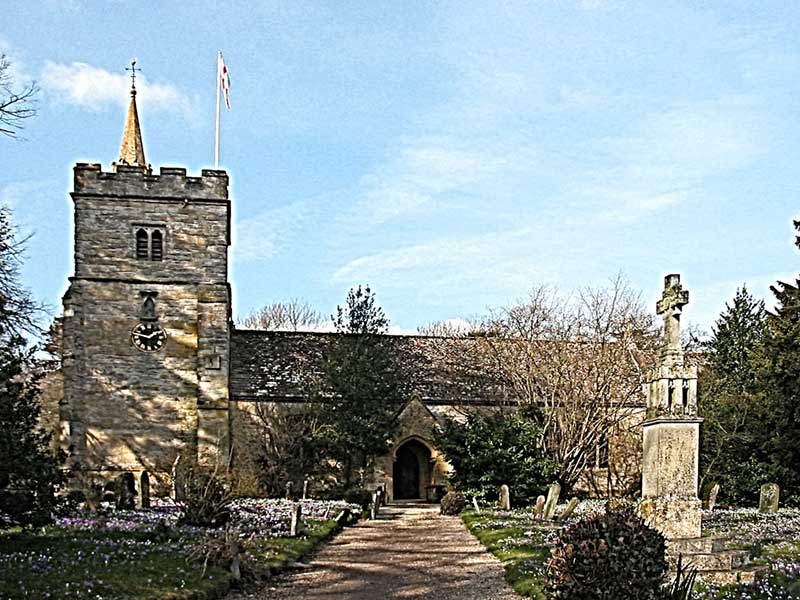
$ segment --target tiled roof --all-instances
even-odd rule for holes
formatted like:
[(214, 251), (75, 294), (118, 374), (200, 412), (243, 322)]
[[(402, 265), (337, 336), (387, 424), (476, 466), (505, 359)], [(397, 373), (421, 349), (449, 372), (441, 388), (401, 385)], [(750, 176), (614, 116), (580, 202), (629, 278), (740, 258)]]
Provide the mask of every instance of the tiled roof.
[[(310, 389), (321, 380), (324, 352), (337, 334), (324, 333), (233, 330), (231, 336), (231, 396), (235, 400), (301, 401), (308, 398)], [(433, 404), (492, 403), (505, 400), (513, 402), (512, 391), (503, 385), (494, 368), (474, 350), (476, 343), (468, 338), (454, 338), (415, 336), (384, 336), (385, 342), (391, 346), (400, 378), (403, 396), (409, 397), (416, 392), (424, 402)]]

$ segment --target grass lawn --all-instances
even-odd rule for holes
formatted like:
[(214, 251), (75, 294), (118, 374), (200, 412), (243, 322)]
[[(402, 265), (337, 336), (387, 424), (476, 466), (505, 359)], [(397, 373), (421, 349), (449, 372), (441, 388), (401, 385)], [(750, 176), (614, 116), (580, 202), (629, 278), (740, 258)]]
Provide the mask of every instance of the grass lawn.
[[(232, 584), (227, 564), (204, 566), (197, 550), (204, 540), (221, 535), (221, 531), (179, 526), (175, 524), (181, 508), (172, 506), (139, 511), (107, 511), (107, 515), (76, 516), (59, 519), (55, 525), (32, 531), (16, 529), (0, 531), (0, 599), (40, 598), (45, 599), (65, 598), (141, 600), (213, 599), (223, 597)], [(296, 538), (288, 537), (288, 502), (250, 499), (233, 510), (234, 522), (241, 532), (241, 570), (246, 581), (252, 582), (302, 558), (322, 541), (330, 537), (337, 527), (333, 516), (347, 504), (341, 503), (304, 503), (303, 534)]]

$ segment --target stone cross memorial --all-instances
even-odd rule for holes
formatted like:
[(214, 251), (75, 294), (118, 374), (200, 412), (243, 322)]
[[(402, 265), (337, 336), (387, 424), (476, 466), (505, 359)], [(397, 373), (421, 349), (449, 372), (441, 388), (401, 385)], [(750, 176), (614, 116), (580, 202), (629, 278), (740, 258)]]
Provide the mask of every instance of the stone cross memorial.
[(779, 501), (780, 489), (778, 485), (774, 483), (769, 483), (761, 486), (760, 490), (759, 513), (777, 513), (779, 506)]
[(510, 490), (508, 485), (504, 484), (500, 487), (499, 501), (501, 510), (510, 510)]
[(699, 431), (701, 420), (697, 415), (697, 367), (685, 365), (680, 338), (680, 318), (684, 307), (689, 301), (689, 292), (683, 289), (678, 273), (665, 276), (663, 297), (657, 304), (657, 313), (663, 316), (665, 345), (659, 366), (653, 371), (647, 389), (647, 413), (643, 428), (642, 489), (641, 514), (649, 524), (659, 530), (668, 540), (678, 538), (698, 538), (701, 534), (701, 502), (698, 498)]

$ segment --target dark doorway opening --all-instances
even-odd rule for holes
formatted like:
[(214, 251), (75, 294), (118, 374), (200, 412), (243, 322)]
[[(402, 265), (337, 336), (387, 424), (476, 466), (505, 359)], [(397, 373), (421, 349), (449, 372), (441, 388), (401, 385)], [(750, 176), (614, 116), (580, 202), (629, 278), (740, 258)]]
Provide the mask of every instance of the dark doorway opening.
[(419, 499), (424, 497), (424, 486), (429, 483), (429, 470), (430, 452), (420, 441), (412, 440), (400, 446), (396, 452), (393, 470), (393, 483), (394, 499), (400, 500), (407, 499)]

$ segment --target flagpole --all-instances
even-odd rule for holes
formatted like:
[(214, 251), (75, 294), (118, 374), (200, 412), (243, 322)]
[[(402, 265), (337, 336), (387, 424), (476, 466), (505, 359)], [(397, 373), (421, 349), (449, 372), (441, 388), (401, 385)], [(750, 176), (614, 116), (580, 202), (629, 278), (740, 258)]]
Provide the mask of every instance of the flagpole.
[(215, 134), (214, 164), (214, 168), (218, 170), (219, 162), (220, 129), (220, 94), (221, 74), (220, 70), (221, 60), (221, 51), (218, 50), (216, 80), (216, 111)]

